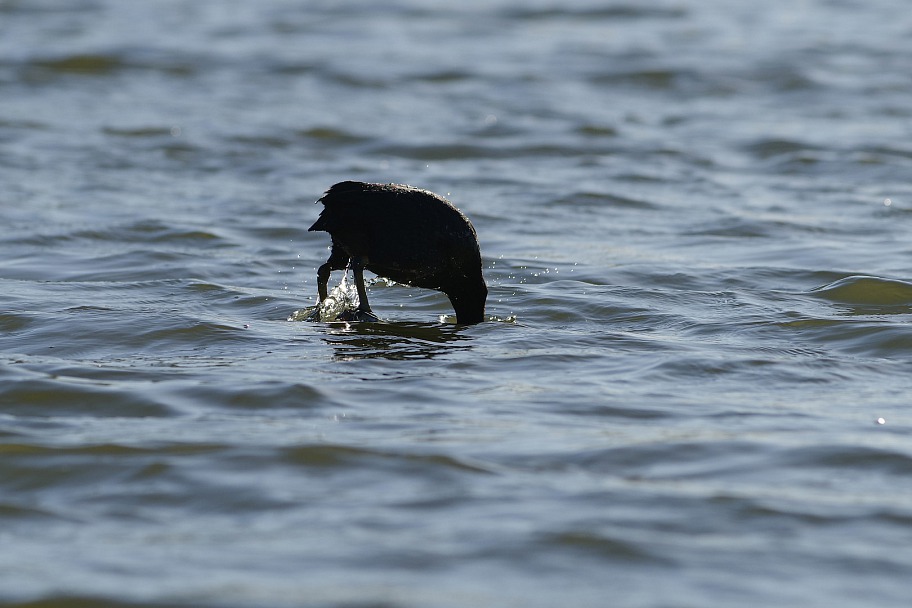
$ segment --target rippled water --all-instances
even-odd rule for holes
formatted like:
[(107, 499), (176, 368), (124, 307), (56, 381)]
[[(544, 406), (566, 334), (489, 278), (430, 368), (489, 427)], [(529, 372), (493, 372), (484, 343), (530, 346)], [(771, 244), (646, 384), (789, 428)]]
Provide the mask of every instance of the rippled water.
[[(912, 586), (912, 423), (907, 412), (912, 381), (912, 143), (912, 14), (900, 0), (565, 2), (468, 1), (442, 8), (418, 2), (0, 0), (0, 549), (0, 602), (10, 606), (643, 606), (906, 606)], [(457, 327), (445, 295), (376, 281), (369, 291), (381, 324), (289, 322), (314, 302), (316, 267), (327, 257), (328, 235), (308, 232), (322, 191), (342, 179), (410, 183), (445, 194), (472, 219), (479, 234), (490, 291), (487, 323)]]

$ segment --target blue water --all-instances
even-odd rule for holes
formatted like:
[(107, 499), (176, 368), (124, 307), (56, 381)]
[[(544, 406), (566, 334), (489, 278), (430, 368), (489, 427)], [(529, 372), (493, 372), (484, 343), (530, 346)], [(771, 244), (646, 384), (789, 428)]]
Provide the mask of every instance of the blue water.
[[(912, 12), (899, 0), (814, 0), (736, 5), (718, 0), (632, 3), (471, 1), (440, 7), (418, 2), (0, 0), (0, 499), (0, 603), (6, 606), (406, 607), (551, 606), (719, 607), (742, 606), (905, 607), (912, 588), (912, 424), (908, 412), (912, 373), (912, 78)], [(478, 230), (489, 291), (486, 323), (459, 327), (444, 295), (373, 279), (368, 292), (381, 324), (290, 321), (316, 302), (316, 269), (328, 256), (329, 236), (309, 231), (323, 190), (343, 179), (413, 184), (446, 195)]]

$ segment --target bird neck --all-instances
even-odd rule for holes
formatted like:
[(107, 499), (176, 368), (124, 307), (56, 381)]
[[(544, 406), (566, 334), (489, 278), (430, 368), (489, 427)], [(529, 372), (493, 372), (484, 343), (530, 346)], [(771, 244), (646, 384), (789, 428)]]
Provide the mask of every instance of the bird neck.
[(479, 285), (464, 286), (459, 290), (454, 290), (447, 292), (449, 298), (456, 314), (457, 323), (462, 324), (474, 324), (484, 321), (485, 302), (487, 295), (487, 288), (482, 278)]

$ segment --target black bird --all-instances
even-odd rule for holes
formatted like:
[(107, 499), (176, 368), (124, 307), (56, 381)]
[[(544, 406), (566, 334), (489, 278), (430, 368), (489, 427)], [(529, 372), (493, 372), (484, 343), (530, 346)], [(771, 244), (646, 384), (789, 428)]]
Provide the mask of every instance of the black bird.
[(480, 251), (475, 230), (469, 220), (445, 198), (429, 191), (403, 185), (345, 181), (332, 186), (319, 200), (324, 206), (318, 219), (308, 230), (328, 232), (333, 240), (329, 259), (318, 270), (317, 279), (320, 302), (327, 298), (327, 282), (332, 271), (352, 267), (359, 299), (358, 313), (371, 313), (364, 284), (363, 269), (368, 270), (379, 276), (409, 285), (441, 291), (450, 298), (458, 323), (471, 324), (483, 321), (487, 289), (482, 273)]

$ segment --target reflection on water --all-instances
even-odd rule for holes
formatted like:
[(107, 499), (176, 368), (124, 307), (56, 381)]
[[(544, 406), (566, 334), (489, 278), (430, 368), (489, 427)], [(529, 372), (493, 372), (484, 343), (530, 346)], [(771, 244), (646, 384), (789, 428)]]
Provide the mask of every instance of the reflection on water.
[(333, 347), (335, 361), (348, 361), (380, 358), (394, 360), (429, 359), (446, 354), (451, 354), (470, 348), (472, 338), (465, 327), (424, 323), (388, 323), (335, 322), (328, 325), (322, 340)]
[(912, 282), (869, 276), (849, 276), (818, 288), (809, 293), (814, 297), (840, 305), (851, 314), (858, 315), (909, 314), (912, 310)]

